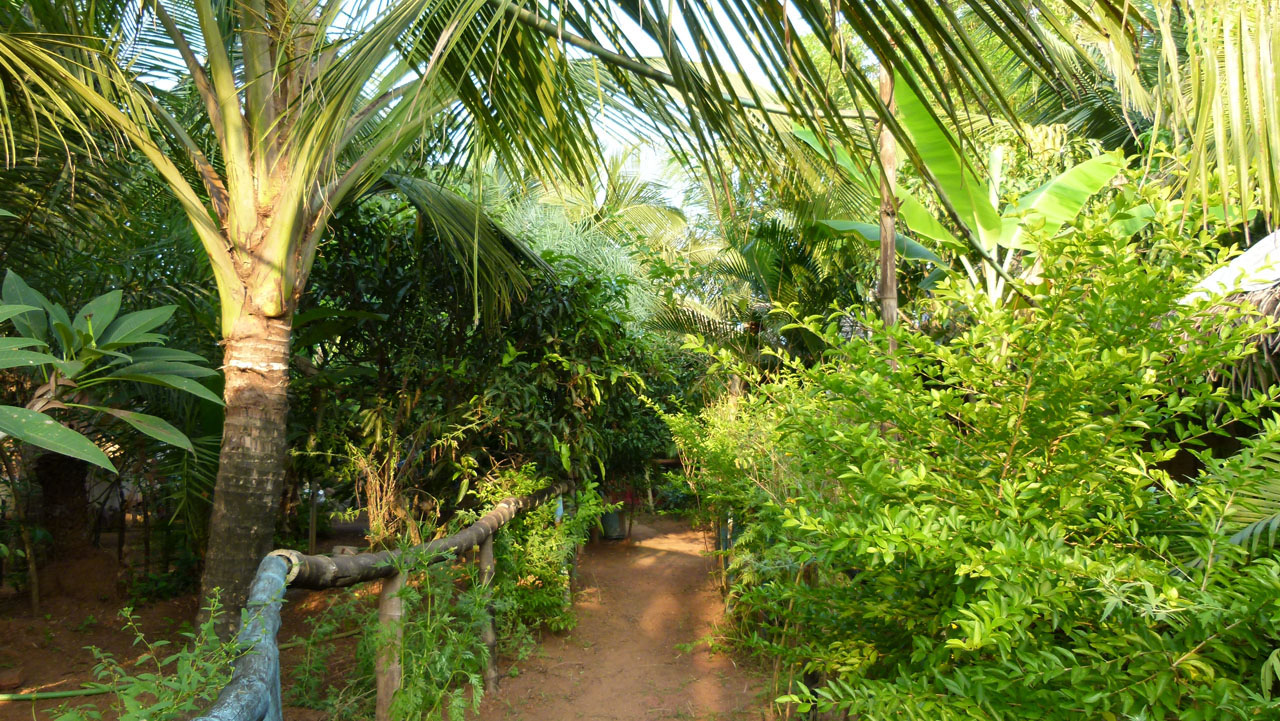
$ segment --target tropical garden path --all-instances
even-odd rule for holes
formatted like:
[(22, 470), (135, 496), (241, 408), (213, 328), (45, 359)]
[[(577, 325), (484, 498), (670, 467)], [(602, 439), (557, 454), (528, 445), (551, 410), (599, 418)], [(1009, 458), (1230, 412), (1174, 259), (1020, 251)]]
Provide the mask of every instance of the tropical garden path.
[(615, 721), (659, 721), (665, 719), (710, 719), (728, 721), (767, 719), (767, 677), (722, 654), (712, 654), (701, 640), (709, 636), (723, 613), (723, 602), (711, 573), (715, 562), (707, 553), (711, 539), (681, 520), (663, 517), (637, 517), (630, 541), (591, 543), (580, 558), (576, 600), (578, 627), (563, 635), (547, 635), (530, 657), (516, 664), (516, 676), (510, 676), (511, 660), (503, 659), (500, 690), (486, 696), (477, 721), (570, 721), (575, 719)]

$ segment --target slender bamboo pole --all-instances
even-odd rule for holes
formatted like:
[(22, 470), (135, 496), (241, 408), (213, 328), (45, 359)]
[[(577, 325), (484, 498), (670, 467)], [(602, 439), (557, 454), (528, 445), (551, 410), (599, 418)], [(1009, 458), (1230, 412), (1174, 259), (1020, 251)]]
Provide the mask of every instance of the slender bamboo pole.
[(403, 639), (403, 599), (400, 592), (404, 585), (404, 574), (398, 573), (382, 581), (379, 602), (378, 618), (383, 638), (376, 660), (376, 702), (375, 721), (390, 721), (392, 699), (401, 686), (403, 671), (401, 664), (401, 647)]
[[(894, 187), (896, 180), (896, 142), (886, 123), (881, 121), (879, 131), (879, 150), (881, 171), (880, 182), (880, 209), (879, 218), (880, 240), (880, 256), (879, 296), (882, 318), (887, 327), (896, 324), (898, 312), (898, 294), (895, 250), (896, 228), (896, 206), (894, 194)], [(893, 97), (894, 79), (892, 69), (883, 63), (880, 68), (879, 81), (880, 96), (891, 116), (896, 109)]]
[(478, 560), (480, 575), (480, 581), (485, 590), (486, 598), (486, 619), (481, 630), (481, 638), (489, 653), (484, 678), (485, 691), (490, 692), (497, 690), (498, 680), (497, 655), (497, 639), (494, 618), (494, 609), (489, 597), (491, 584), (495, 574), (495, 563), (492, 534), (482, 542), (479, 551)]

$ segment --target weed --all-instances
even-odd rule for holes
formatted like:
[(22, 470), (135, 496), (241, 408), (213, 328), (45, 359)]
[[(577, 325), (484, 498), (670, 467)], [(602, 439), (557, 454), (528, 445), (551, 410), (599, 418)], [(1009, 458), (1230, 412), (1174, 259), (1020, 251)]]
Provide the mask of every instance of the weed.
[(221, 615), (221, 608), (215, 597), (208, 606), (209, 618), (196, 633), (183, 633), (188, 643), (181, 649), (170, 653), (168, 640), (151, 641), (144, 635), (130, 607), (120, 612), (126, 630), (135, 635), (134, 645), (142, 647), (146, 652), (130, 666), (140, 666), (147, 670), (129, 669), (111, 654), (95, 647), (90, 648), (98, 662), (94, 669), (95, 687), (112, 689), (114, 697), (106, 713), (89, 704), (76, 707), (63, 706), (56, 712), (55, 721), (97, 721), (106, 717), (123, 721), (168, 721), (187, 717), (212, 702), (221, 688), (230, 680), (232, 662), (242, 654), (243, 648), (235, 642), (220, 643), (213, 629)]

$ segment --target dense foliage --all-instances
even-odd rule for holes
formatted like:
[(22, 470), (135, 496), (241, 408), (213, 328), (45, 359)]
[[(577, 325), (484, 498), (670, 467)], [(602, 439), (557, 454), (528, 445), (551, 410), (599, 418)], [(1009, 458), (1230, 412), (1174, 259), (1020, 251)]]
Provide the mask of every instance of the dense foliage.
[(629, 315), (629, 293), (636, 281), (571, 258), (548, 254), (543, 269), (531, 268), (532, 284), (527, 296), (501, 322), (474, 324), (458, 269), (427, 251), (434, 243), (412, 217), (385, 206), (360, 215), (358, 223), (337, 228), (335, 250), (318, 263), (313, 306), (299, 315), (308, 321), (299, 328), (304, 371), (296, 382), (295, 467), (301, 478), (328, 483), (356, 482), (364, 496), (374, 473), (386, 477), (417, 506), (448, 515), (458, 504), (471, 505), (468, 494), (496, 469), (532, 463), (548, 477), (603, 481), (637, 475), (650, 458), (668, 454), (669, 432), (645, 400), (647, 392), (660, 402), (683, 392), (674, 381), (685, 356), (661, 339), (646, 336)]
[[(1246, 718), (1278, 715), (1280, 463), (1275, 357), (1252, 358), (1269, 324), (1187, 292), (1215, 263), (1269, 231), (1280, 212), (1280, 14), (1269, 0), (918, 3), (744, 2), (664, 3), (363, 1), (27, 2), (0, 5), (0, 548), (2, 578), (24, 585), (37, 615), (42, 562), (91, 552), (108, 524), (134, 601), (217, 588), (234, 621), (256, 564), (271, 545), (303, 547), (331, 517), (366, 521), (369, 547), (409, 546), (460, 528), (500, 498), (571, 480), (574, 497), (519, 519), (497, 537), (499, 574), (486, 588), (466, 563), (438, 565), (410, 583), (398, 717), (459, 718), (479, 699), (487, 650), (478, 638), (491, 609), (518, 656), (537, 627), (570, 628), (569, 560), (600, 515), (680, 457), (728, 552), (733, 638), (777, 665), (780, 703), (855, 718)], [(374, 658), (386, 640), (355, 597), (316, 622), (291, 698), (339, 717), (369, 717)], [(121, 718), (171, 718), (204, 707), (240, 649), (203, 624), (189, 646), (136, 673), (103, 654), (97, 676), (114, 685)], [(354, 677), (329, 684), (324, 644), (357, 623), (364, 629)], [(658, 134), (691, 177), (648, 179), (628, 168)], [(647, 144), (608, 160), (603, 149), (627, 135)], [(128, 543), (130, 517), (141, 524), (141, 563)]]
[[(1214, 440), (1228, 424), (1255, 426), (1278, 397), (1273, 389), (1242, 401), (1216, 382), (1216, 373), (1254, 351), (1248, 340), (1260, 327), (1249, 320), (1202, 314), (1178, 301), (1219, 252), (1211, 233), (1191, 231), (1165, 189), (1150, 187), (1124, 196), (1154, 208), (1150, 229), (1134, 241), (1115, 221), (1126, 208), (1099, 208), (1055, 239), (1039, 238), (1041, 279), (1028, 302), (995, 303), (963, 282), (948, 284), (914, 310), (915, 323), (886, 331), (872, 318), (857, 316), (868, 337), (841, 336), (839, 316), (806, 322), (831, 344), (822, 362), (810, 367), (794, 362), (773, 377), (752, 376), (749, 394), (671, 422), (706, 502), (732, 515), (743, 529), (731, 556), (736, 579), (731, 600), (738, 641), (784, 663), (779, 685), (787, 700), (873, 719), (1140, 718), (1225, 719), (1275, 714), (1280, 570), (1268, 547), (1232, 544), (1244, 499), (1265, 477), (1280, 438), (1280, 426), (1268, 421), (1247, 452), (1224, 461), (1214, 457)], [(1202, 468), (1192, 478), (1172, 473), (1168, 464), (1179, 452), (1197, 457)]]

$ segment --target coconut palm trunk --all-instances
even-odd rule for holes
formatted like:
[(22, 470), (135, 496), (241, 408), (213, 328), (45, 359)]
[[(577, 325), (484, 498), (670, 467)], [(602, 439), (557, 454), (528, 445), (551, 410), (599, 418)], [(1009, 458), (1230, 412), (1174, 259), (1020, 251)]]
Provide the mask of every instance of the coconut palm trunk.
[[(880, 184), (879, 237), (879, 295), (882, 319), (886, 327), (896, 324), (898, 313), (898, 292), (896, 270), (896, 202), (894, 194), (894, 187), (896, 180), (896, 142), (886, 123), (881, 122), (879, 133)], [(891, 117), (895, 110), (893, 89), (894, 85), (893, 70), (883, 63), (880, 67), (879, 82), (880, 98)]]
[(202, 589), (222, 589), (221, 601), (230, 608), (239, 608), (246, 597), (250, 576), (244, 572), (270, 550), (278, 504), (282, 493), (287, 446), (288, 370), (291, 319), (289, 314), (274, 318), (248, 311), (235, 321), (225, 341), (224, 366), (225, 388), (225, 418), (219, 468), (209, 532), (212, 541), (206, 553)]

